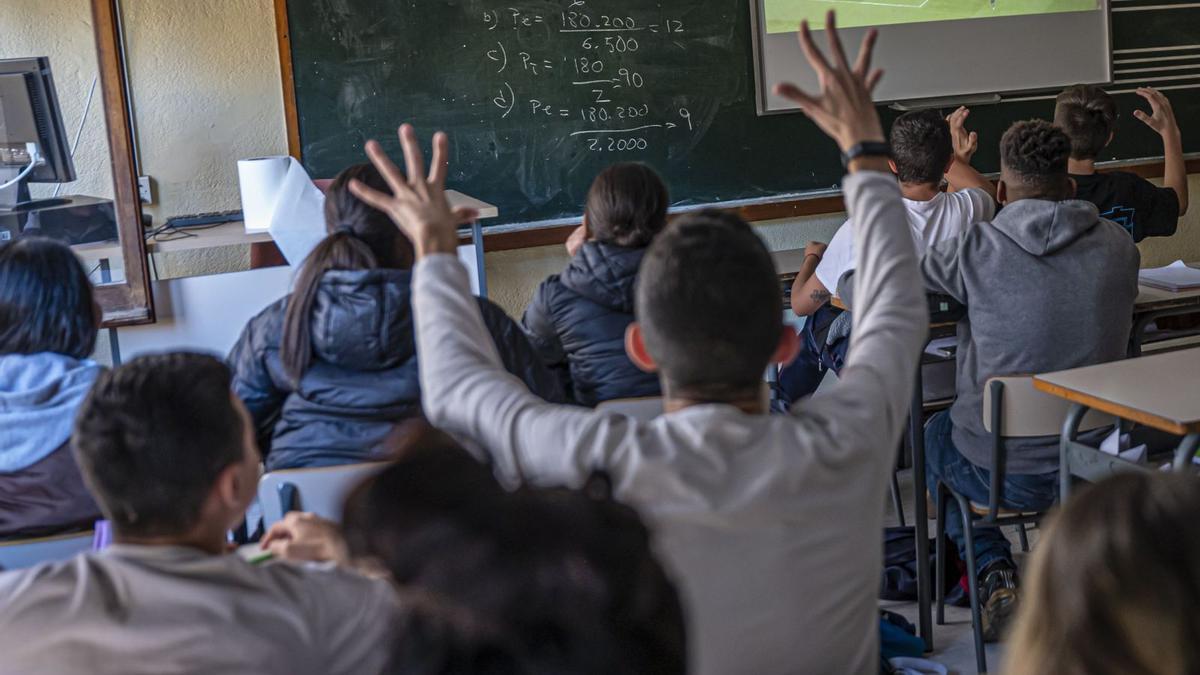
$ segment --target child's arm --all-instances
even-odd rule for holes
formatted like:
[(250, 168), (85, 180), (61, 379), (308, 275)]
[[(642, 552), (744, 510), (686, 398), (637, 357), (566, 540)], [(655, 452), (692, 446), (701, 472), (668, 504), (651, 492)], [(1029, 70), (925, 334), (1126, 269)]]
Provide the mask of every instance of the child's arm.
[(799, 316), (805, 316), (810, 315), (829, 300), (831, 295), (815, 274), (817, 268), (827, 248), (826, 244), (814, 241), (807, 244), (805, 248), (805, 258), (792, 286), (791, 299), (791, 308)]
[(476, 217), (472, 211), (450, 209), (444, 187), (447, 171), (448, 137), (440, 132), (434, 136), (434, 156), (429, 177), (413, 127), (405, 124), (400, 130), (407, 171), (402, 173), (374, 140), (367, 144), (367, 153), (392, 190), (390, 195), (353, 180), (349, 189), (364, 202), (388, 214), (413, 242), (416, 253), (412, 301), (415, 323), (423, 406), (428, 421), (441, 429), (473, 439), (486, 448), (501, 474), (511, 480), (564, 485), (581, 485), (595, 468), (609, 469), (619, 479), (633, 455), (633, 423), (625, 416), (600, 414), (585, 409), (547, 403), (531, 393), (522, 381), (505, 371), (497, 349), (484, 324), (478, 301), (471, 295), (466, 270), (456, 257), (458, 226)]
[(1146, 100), (1152, 108), (1149, 114), (1141, 110), (1134, 111), (1134, 115), (1162, 137), (1164, 148), (1164, 185), (1172, 189), (1178, 197), (1180, 217), (1187, 212), (1189, 201), (1188, 179), (1183, 153), (1181, 134), (1170, 102), (1165, 95), (1153, 88), (1146, 87), (1137, 89), (1137, 94)]
[(952, 190), (959, 191), (971, 188), (981, 189), (989, 194), (994, 200), (996, 196), (996, 189), (993, 183), (974, 168), (970, 162), (978, 147), (978, 137), (976, 132), (968, 132), (965, 127), (965, 122), (970, 112), (966, 107), (960, 107), (947, 118), (951, 129), (951, 135), (954, 147), (954, 158), (946, 176)]

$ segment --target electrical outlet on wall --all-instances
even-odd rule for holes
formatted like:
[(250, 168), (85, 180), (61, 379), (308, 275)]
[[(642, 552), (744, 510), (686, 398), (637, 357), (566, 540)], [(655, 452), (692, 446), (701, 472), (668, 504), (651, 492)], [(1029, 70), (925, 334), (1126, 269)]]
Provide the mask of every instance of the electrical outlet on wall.
[(153, 179), (149, 176), (139, 176), (138, 183), (139, 195), (141, 203), (146, 204), (154, 204), (153, 193)]

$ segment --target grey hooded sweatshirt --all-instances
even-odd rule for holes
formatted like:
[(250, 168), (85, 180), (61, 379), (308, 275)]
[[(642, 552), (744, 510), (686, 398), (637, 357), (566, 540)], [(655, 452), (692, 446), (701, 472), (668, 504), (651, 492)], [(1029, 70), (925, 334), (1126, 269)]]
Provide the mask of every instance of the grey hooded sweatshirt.
[[(990, 377), (1044, 373), (1116, 360), (1125, 356), (1138, 287), (1139, 252), (1126, 231), (1111, 221), (1100, 219), (1094, 204), (1076, 200), (1061, 201), (1023, 200), (1006, 205), (993, 221), (970, 228), (959, 239), (943, 241), (929, 250), (922, 264), (929, 289), (952, 296), (967, 307), (967, 315), (958, 325), (957, 399), (951, 409), (954, 443), (961, 454), (977, 466), (988, 468), (992, 452), (990, 438), (983, 426), (983, 390)], [(1016, 474), (1042, 474), (1058, 470), (1058, 436), (1007, 440), (1008, 472)]]

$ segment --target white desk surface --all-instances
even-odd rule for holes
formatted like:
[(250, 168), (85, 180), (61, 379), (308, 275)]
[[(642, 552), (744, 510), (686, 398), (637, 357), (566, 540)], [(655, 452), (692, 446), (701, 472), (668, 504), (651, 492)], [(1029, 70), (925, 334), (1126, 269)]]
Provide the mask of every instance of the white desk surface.
[(1035, 383), (1039, 390), (1130, 420), (1140, 421), (1159, 429), (1178, 434), (1200, 432), (1200, 396), (1196, 396), (1196, 386), (1200, 379), (1200, 349), (1187, 349), (1036, 376)]
[[(1200, 304), (1200, 288), (1176, 292), (1161, 289), (1143, 285), (1139, 285), (1139, 294), (1136, 301), (1136, 308), (1140, 311), (1144, 311), (1179, 304)], [(804, 249), (791, 249), (772, 252), (777, 272), (782, 276), (795, 274), (800, 268), (804, 259)]]
[(774, 261), (777, 273), (781, 276), (793, 276), (798, 272), (802, 265), (805, 257), (805, 253), (804, 249), (791, 249), (772, 252), (772, 257)]
[[(242, 221), (236, 221), (202, 229), (182, 230), (195, 236), (185, 236), (167, 233), (159, 240), (150, 237), (146, 242), (146, 253), (172, 253), (186, 251), (248, 245), (274, 241), (268, 232), (246, 233)], [(453, 190), (446, 190), (451, 207), (469, 207), (478, 211), (481, 219), (493, 218), (499, 215), (498, 207)], [(114, 241), (72, 246), (77, 254), (87, 260), (98, 260), (104, 258), (118, 258), (121, 254), (120, 246)]]

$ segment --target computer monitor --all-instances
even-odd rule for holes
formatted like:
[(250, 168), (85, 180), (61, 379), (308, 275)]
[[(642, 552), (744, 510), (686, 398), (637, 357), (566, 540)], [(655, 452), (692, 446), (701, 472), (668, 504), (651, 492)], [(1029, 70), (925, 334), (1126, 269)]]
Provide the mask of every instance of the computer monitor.
[(27, 183), (62, 183), (75, 181), (76, 174), (64, 127), (48, 58), (44, 57), (0, 59), (0, 187), (0, 211), (31, 206)]

